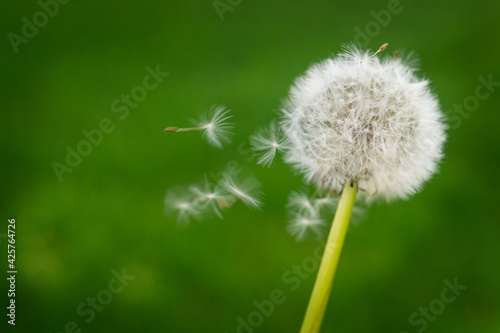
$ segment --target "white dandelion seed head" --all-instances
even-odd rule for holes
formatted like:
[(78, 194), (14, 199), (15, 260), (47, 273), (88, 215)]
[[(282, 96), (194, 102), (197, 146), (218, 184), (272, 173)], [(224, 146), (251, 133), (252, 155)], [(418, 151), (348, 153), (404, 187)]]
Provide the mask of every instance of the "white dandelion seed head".
[(307, 214), (302, 214), (298, 213), (289, 221), (287, 227), (287, 231), (297, 240), (304, 240), (305, 237), (312, 232), (314, 234), (320, 236), (322, 235), (325, 227), (324, 221), (316, 217), (312, 217)]
[(219, 182), (219, 186), (224, 189), (227, 193), (235, 198), (240, 200), (246, 205), (250, 208), (254, 208), (259, 209), (262, 205), (262, 200), (261, 202), (262, 193), (260, 189), (261, 185), (253, 176), (236, 174), (227, 169), (223, 174)]
[(399, 59), (370, 57), (370, 53), (353, 48), (344, 53), (313, 66), (302, 76), (297, 79), (283, 110), (282, 127), (293, 148), (286, 151), (286, 160), (291, 163), (309, 180), (321, 186), (340, 191), (346, 181), (354, 182), (367, 193), (388, 199), (405, 198), (417, 191), (434, 173), (441, 158), (445, 136), (445, 127), (437, 99), (430, 91), (428, 81), (416, 77), (415, 70)]
[(250, 138), (250, 143), (254, 150), (259, 154), (257, 163), (266, 167), (271, 166), (274, 160), (277, 150), (281, 153), (284, 148), (288, 145), (286, 137), (282, 131), (280, 125), (272, 121), (267, 127), (261, 129), (254, 134)]
[(213, 106), (212, 108), (201, 116), (199, 120), (192, 121), (196, 126), (202, 128), (203, 137), (211, 146), (222, 149), (224, 145), (230, 144), (232, 140), (231, 138), (233, 134), (232, 130), (234, 128), (233, 124), (227, 121), (233, 116), (229, 115), (230, 110), (228, 110), (223, 106)]

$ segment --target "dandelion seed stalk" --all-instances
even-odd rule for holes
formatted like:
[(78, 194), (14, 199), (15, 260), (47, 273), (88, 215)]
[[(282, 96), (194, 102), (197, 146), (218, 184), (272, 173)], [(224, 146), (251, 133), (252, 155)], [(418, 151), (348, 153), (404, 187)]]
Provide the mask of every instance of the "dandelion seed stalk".
[(164, 132), (177, 132), (200, 131), (202, 132), (203, 137), (208, 143), (216, 148), (222, 149), (224, 145), (231, 143), (231, 140), (233, 125), (227, 121), (232, 117), (229, 113), (230, 110), (226, 110), (225, 106), (213, 106), (210, 110), (203, 114), (202, 114), (200, 118), (192, 120), (192, 123), (196, 126), (187, 128), (175, 127), (168, 127), (164, 129)]
[(310, 300), (307, 309), (300, 333), (315, 333), (319, 332), (328, 301), (332, 286), (333, 281), (349, 223), (353, 208), (357, 191), (356, 185), (346, 182), (338, 206), (327, 242), (319, 270)]
[(164, 129), (164, 132), (177, 132), (194, 131), (203, 130), (207, 128), (207, 126), (201, 126), (199, 127), (186, 128), (172, 127), (168, 127)]

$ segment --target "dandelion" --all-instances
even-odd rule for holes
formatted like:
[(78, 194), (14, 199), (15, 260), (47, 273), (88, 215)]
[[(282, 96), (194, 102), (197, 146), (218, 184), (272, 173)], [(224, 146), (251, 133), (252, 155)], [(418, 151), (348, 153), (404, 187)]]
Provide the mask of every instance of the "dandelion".
[(319, 213), (322, 209), (332, 211), (336, 208), (338, 204), (338, 199), (330, 195), (325, 196), (327, 197), (322, 198), (314, 199), (312, 204), (314, 208)]
[(214, 215), (222, 219), (224, 210), (232, 206), (236, 201), (240, 200), (250, 208), (259, 208), (262, 204), (261, 198), (262, 194), (259, 183), (254, 177), (240, 173), (235, 174), (230, 167), (226, 167), (225, 171), (220, 173), (220, 177), (215, 179), (215, 184), (210, 182), (206, 174), (202, 182), (198, 184), (193, 184), (188, 187), (177, 187), (168, 191), (165, 200), (165, 213), (177, 215), (178, 224), (185, 224), (189, 223), (191, 219), (199, 219), (207, 215), (210, 216)]
[(254, 177), (250, 176), (242, 177), (238, 177), (232, 172), (226, 170), (222, 176), (219, 185), (223, 188), (230, 194), (241, 201), (250, 208), (260, 208), (262, 204), (261, 198), (262, 194), (260, 190), (260, 184)]
[(441, 157), (445, 134), (445, 127), (437, 100), (429, 90), (428, 81), (419, 79), (415, 75), (415, 69), (409, 67), (399, 59), (389, 58), (381, 60), (353, 47), (349, 52), (315, 65), (296, 81), (290, 92), (290, 96), (283, 109), (282, 127), (293, 148), (286, 151), (286, 160), (294, 165), (304, 176), (306, 180), (340, 192), (346, 183), (354, 182), (367, 194), (386, 199), (407, 198), (418, 191), (424, 182), (429, 179), (436, 170)]
[(176, 214), (178, 224), (188, 224), (192, 218), (196, 219), (200, 217), (201, 213), (199, 207), (190, 194), (186, 194), (185, 191), (180, 191), (176, 189), (167, 192), (164, 202), (165, 206), (165, 214)]
[(208, 176), (205, 176), (204, 184), (200, 186), (201, 185), (192, 185), (190, 188), (191, 192), (195, 195), (195, 201), (198, 202), (202, 210), (208, 210), (213, 213), (220, 218), (223, 218), (221, 210), (230, 206), (230, 204), (233, 200), (223, 193), (222, 189), (216, 187), (212, 187), (208, 180)]
[(292, 212), (297, 211), (298, 213), (307, 214), (311, 216), (316, 216), (320, 214), (316, 207), (312, 204), (310, 200), (305, 193), (299, 192), (292, 192), (289, 197), (287, 206)]
[[(366, 198), (381, 198), (389, 201), (398, 198), (405, 199), (417, 192), (436, 171), (442, 156), (443, 145), (446, 137), (443, 117), (436, 98), (430, 91), (428, 81), (416, 77), (416, 69), (396, 55), (382, 60), (375, 56), (386, 48), (385, 43), (373, 54), (351, 47), (333, 59), (328, 59), (311, 67), (305, 74), (296, 80), (284, 105), (281, 125), (290, 149), (285, 150), (285, 160), (293, 165), (304, 177), (307, 182), (316, 184), (318, 188), (341, 194), (320, 267), (302, 326), (301, 332), (318, 332), (323, 318), (336, 269), (358, 191)], [(324, 198), (306, 202), (303, 196), (297, 196), (294, 200), (299, 213), (289, 226), (289, 231), (300, 238), (310, 224), (319, 224), (319, 210), (326, 205), (335, 205), (336, 201)], [(314, 214), (307, 214), (309, 205), (313, 206)]]
[(291, 149), (287, 145), (287, 140), (282, 131), (280, 126), (273, 121), (269, 126), (260, 130), (255, 134), (250, 137), (250, 143), (255, 151), (259, 152), (260, 154), (259, 158), (257, 163), (261, 165), (269, 167), (273, 162), (277, 151), (281, 152), (286, 149)]
[(303, 240), (306, 236), (309, 231), (313, 231), (312, 232), (320, 237), (325, 226), (324, 221), (318, 218), (313, 217), (306, 214), (297, 214), (289, 223), (287, 227), (288, 232), (298, 240)]
[(235, 126), (227, 121), (233, 116), (229, 115), (230, 110), (226, 110), (225, 106), (214, 106), (197, 120), (192, 120), (192, 123), (196, 126), (190, 128), (168, 127), (163, 130), (166, 132), (174, 132), (197, 131), (202, 131), (203, 138), (211, 145), (217, 148), (222, 149), (224, 145), (231, 144), (232, 129)]
[(317, 235), (322, 235), (325, 224), (321, 216), (321, 211), (325, 208), (329, 208), (333, 209), (336, 205), (336, 199), (328, 195), (323, 198), (313, 198), (320, 192), (317, 190), (310, 199), (305, 192), (292, 192), (289, 197), (287, 207), (292, 218), (288, 221), (287, 231), (295, 238), (300, 241), (304, 239), (306, 235), (310, 231)]

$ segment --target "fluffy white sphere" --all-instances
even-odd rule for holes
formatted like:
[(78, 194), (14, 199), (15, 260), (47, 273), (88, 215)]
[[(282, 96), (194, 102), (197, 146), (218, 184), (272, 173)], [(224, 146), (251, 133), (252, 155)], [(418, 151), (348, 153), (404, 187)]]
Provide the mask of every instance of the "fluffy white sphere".
[(406, 198), (417, 191), (434, 173), (442, 156), (443, 145), (446, 138), (445, 127), (437, 99), (429, 90), (428, 81), (417, 78), (415, 74), (416, 70), (398, 59), (371, 57), (368, 52), (354, 49), (312, 66), (305, 74), (297, 79), (283, 108), (282, 127), (292, 146), (286, 153), (286, 160), (295, 166), (309, 182), (314, 182), (323, 187), (341, 190), (345, 182), (354, 182), (366, 193), (387, 199)]

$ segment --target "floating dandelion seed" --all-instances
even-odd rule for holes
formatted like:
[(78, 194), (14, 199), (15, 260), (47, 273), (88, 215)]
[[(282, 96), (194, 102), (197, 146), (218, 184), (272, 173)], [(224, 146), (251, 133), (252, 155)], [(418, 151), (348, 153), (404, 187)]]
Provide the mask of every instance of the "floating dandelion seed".
[(320, 191), (316, 190), (312, 197), (308, 197), (306, 193), (300, 192), (292, 192), (289, 197), (287, 207), (292, 218), (289, 220), (287, 228), (288, 232), (299, 241), (304, 239), (310, 229), (315, 235), (322, 235), (325, 225), (324, 220), (321, 215), (321, 210), (326, 209), (331, 212), (337, 206), (337, 199), (329, 195), (322, 198), (314, 198)]
[(313, 205), (308, 197), (305, 193), (299, 192), (292, 192), (289, 197), (287, 206), (290, 210), (290, 211), (308, 215), (311, 216), (319, 216), (319, 210)]
[(222, 150), (223, 146), (231, 143), (232, 130), (234, 127), (232, 123), (226, 122), (233, 116), (229, 115), (230, 110), (226, 110), (225, 106), (214, 106), (197, 120), (192, 120), (192, 123), (197, 127), (188, 128), (168, 127), (163, 130), (166, 132), (174, 132), (197, 131), (202, 131), (203, 138), (211, 145)]
[(324, 221), (318, 218), (310, 216), (306, 214), (302, 214), (298, 213), (294, 218), (290, 220), (286, 230), (295, 238), (300, 241), (304, 239), (310, 230), (311, 231), (320, 237), (323, 233), (325, 225)]
[(244, 203), (250, 208), (260, 208), (262, 204), (260, 197), (262, 196), (262, 192), (260, 190), (261, 185), (254, 177), (250, 176), (242, 177), (238, 177), (232, 173), (226, 170), (222, 176), (219, 185), (223, 188), (230, 194), (239, 199)]
[(303, 240), (310, 231), (317, 235), (321, 235), (325, 225), (324, 221), (321, 219), (320, 214), (321, 205), (317, 202), (324, 199), (312, 199), (302, 192), (292, 192), (289, 197), (287, 206), (291, 219), (288, 221), (287, 230), (295, 239), (299, 241)]
[(201, 214), (199, 207), (189, 193), (179, 192), (179, 190), (171, 190), (168, 191), (164, 201), (166, 214), (176, 214), (178, 224), (188, 224), (192, 218), (197, 219), (201, 216)]
[(251, 208), (259, 208), (262, 204), (260, 198), (262, 195), (259, 182), (253, 177), (245, 174), (231, 172), (228, 166), (218, 179), (216, 184), (211, 183), (206, 174), (201, 184), (193, 184), (188, 187), (179, 187), (169, 190), (165, 198), (165, 210), (166, 214), (175, 214), (179, 224), (185, 224), (189, 223), (191, 219), (200, 219), (205, 216), (216, 216), (223, 219), (223, 211), (227, 208), (231, 207), (238, 199)]
[(322, 198), (314, 199), (312, 204), (315, 209), (318, 213), (322, 210), (324, 209), (325, 210), (332, 211), (336, 208), (338, 203), (338, 199), (330, 195), (325, 196), (327, 197)]
[(250, 143), (255, 151), (259, 152), (259, 159), (257, 163), (261, 165), (269, 167), (273, 162), (277, 151), (281, 152), (285, 149), (291, 149), (288, 146), (287, 140), (283, 133), (279, 124), (272, 122), (269, 126), (260, 130), (255, 134), (250, 137)]
[(221, 210), (230, 206), (230, 203), (235, 200), (229, 197), (223, 193), (222, 189), (216, 187), (212, 187), (208, 180), (208, 177), (205, 176), (204, 184), (200, 186), (198, 185), (192, 185), (190, 188), (191, 192), (195, 195), (195, 200), (200, 206), (200, 210), (208, 210), (213, 213), (220, 218), (223, 218)]
[(211, 108), (207, 113), (203, 114), (199, 121), (194, 121), (194, 124), (205, 129), (203, 132), (203, 135), (207, 142), (213, 146), (218, 148), (222, 148), (224, 144), (225, 145), (230, 143), (232, 134), (233, 124), (226, 121), (233, 116), (228, 115), (229, 111), (230, 110), (226, 110), (224, 106), (217, 106)]

